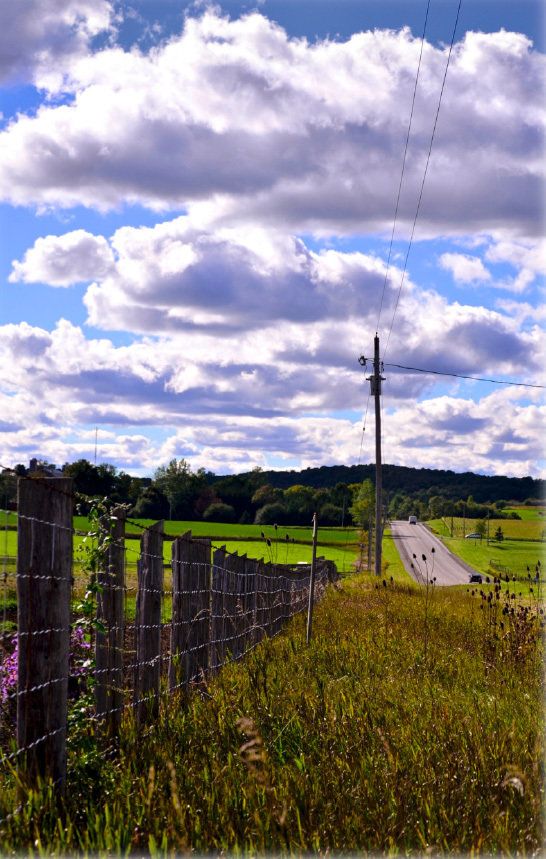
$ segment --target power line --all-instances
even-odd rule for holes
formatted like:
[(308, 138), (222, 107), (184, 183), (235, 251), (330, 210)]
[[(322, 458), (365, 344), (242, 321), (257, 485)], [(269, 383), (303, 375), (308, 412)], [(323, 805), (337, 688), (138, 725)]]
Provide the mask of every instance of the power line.
[(399, 289), (394, 309), (386, 345), (384, 352), (384, 356), (386, 355), (392, 330), (407, 269), (408, 260), (423, 196), (424, 187), (429, 165), (434, 140), (439, 116), (442, 99), (453, 47), (461, 8), (462, 0), (459, 0), (455, 22), (441, 88), (432, 132), (422, 181), (417, 205), (411, 232), (407, 250)]
[(544, 389), (546, 386), (519, 382), (514, 382), (502, 380), (498, 380), (453, 373), (439, 371), (406, 366), (393, 363), (386, 363), (385, 366), (395, 367), (400, 369), (423, 373), (464, 379), (503, 385), (519, 386), (533, 388)]
[(394, 236), (397, 220), (400, 198), (404, 175), (410, 135), (420, 71), (425, 37), (430, 6), (430, 0), (428, 0), (426, 10), (424, 25), (421, 40), (420, 52), (414, 87), (410, 114), (401, 171), (392, 229), (387, 262), (381, 298), (376, 328), (378, 331), (390, 266)]

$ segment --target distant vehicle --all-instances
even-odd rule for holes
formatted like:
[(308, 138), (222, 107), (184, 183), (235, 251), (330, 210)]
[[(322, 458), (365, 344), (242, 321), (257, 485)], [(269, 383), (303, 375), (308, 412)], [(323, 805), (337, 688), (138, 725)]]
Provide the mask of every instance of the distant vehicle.
[(470, 583), (477, 583), (482, 584), (482, 575), (478, 574), (479, 573), (475, 573), (470, 575)]
[(417, 524), (417, 517), (414, 515), (410, 515), (408, 520), (409, 524)]
[(481, 539), (481, 535), (478, 533), (473, 532), (475, 533), (470, 533), (467, 535), (466, 535), (465, 539)]

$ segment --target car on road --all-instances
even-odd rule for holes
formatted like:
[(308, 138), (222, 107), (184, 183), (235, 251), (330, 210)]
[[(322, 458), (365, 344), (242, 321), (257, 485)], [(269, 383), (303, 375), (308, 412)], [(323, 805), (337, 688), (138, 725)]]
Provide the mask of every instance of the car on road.
[(408, 520), (409, 524), (417, 524), (417, 517), (414, 515), (410, 515)]
[(477, 583), (482, 584), (483, 578), (482, 580), (482, 576), (478, 573), (474, 573), (470, 575), (470, 583)]
[(478, 533), (470, 533), (466, 535), (465, 539), (481, 539), (481, 535)]

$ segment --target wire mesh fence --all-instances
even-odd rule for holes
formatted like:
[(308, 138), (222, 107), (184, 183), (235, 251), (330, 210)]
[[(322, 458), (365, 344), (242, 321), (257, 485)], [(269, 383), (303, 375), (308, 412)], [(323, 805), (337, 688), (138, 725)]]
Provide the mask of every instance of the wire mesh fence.
[[(283, 565), (228, 552), (225, 547), (214, 548), (208, 539), (194, 539), (190, 531), (171, 540), (171, 563), (165, 563), (163, 522), (143, 530), (138, 551), (127, 546), (125, 513), (121, 507), (101, 516), (88, 536), (86, 564), (73, 562), (72, 483), (68, 477), (18, 481), (17, 566), (4, 564), (4, 632), (0, 657), (0, 746), (3, 764), (16, 765), (23, 782), (46, 776), (64, 787), (66, 776), (68, 707), (83, 694), (92, 699), (88, 715), (97, 733), (109, 743), (116, 742), (123, 714), (132, 712), (138, 725), (152, 725), (162, 704), (202, 684), (229, 662), (242, 659), (266, 637), (276, 636), (290, 619), (308, 607), (311, 565)], [(320, 598), (328, 583), (339, 578), (334, 562), (318, 559), (315, 570), (315, 600)], [(16, 623), (16, 634), (5, 633), (9, 622)]]

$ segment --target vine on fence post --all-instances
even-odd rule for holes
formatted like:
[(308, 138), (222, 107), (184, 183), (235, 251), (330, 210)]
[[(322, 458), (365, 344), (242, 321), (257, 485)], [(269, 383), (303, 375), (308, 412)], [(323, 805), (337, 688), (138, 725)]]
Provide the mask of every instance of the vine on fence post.
[[(86, 750), (89, 758), (97, 753), (96, 734), (96, 720), (104, 717), (104, 707), (98, 705), (97, 697), (101, 680), (106, 684), (109, 678), (109, 673), (97, 683), (97, 653), (108, 632), (102, 613), (98, 608), (104, 589), (100, 579), (107, 573), (109, 565), (109, 557), (113, 542), (112, 530), (120, 515), (124, 516), (125, 508), (109, 509), (107, 498), (90, 498), (80, 495), (81, 501), (88, 509), (87, 515), (90, 525), (89, 529), (82, 541), (82, 572), (88, 575), (84, 595), (73, 605), (76, 615), (75, 628), (81, 631), (82, 638), (88, 649), (87, 670), (85, 680), (81, 687), (75, 690), (76, 701), (69, 711), (69, 722), (71, 731), (69, 737), (72, 746), (80, 752)], [(80, 754), (79, 763), (83, 762)]]

